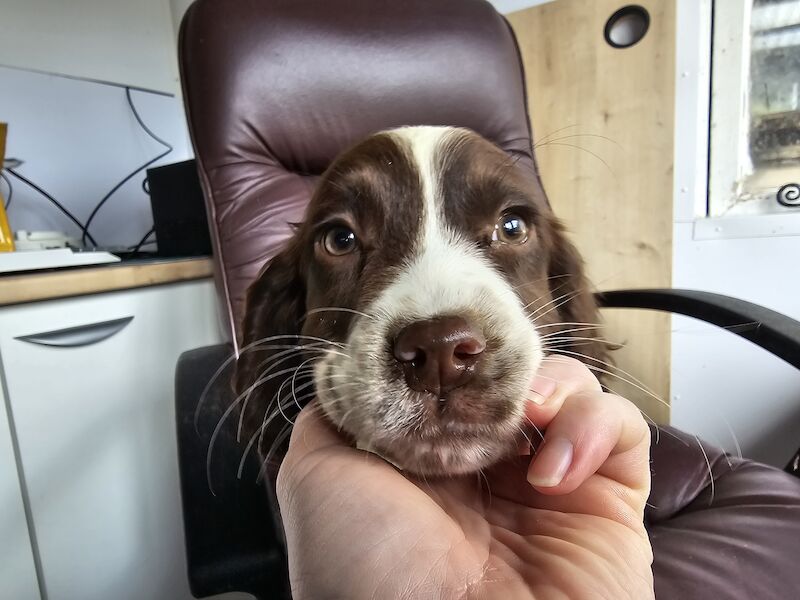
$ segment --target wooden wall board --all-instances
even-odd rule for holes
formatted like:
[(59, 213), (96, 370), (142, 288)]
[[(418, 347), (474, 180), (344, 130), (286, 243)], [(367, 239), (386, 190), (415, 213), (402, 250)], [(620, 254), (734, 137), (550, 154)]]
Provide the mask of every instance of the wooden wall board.
[[(556, 213), (565, 221), (587, 262), (589, 275), (598, 290), (671, 286), (672, 259), (674, 77), (675, 73), (675, 0), (643, 0), (638, 3), (650, 13), (649, 31), (639, 43), (626, 49), (614, 48), (604, 41), (604, 27), (609, 17), (621, 6), (618, 0), (558, 0), (507, 15), (518, 39), (526, 73), (530, 110), (543, 182)], [(657, 399), (631, 385), (621, 384), (614, 388), (638, 404), (653, 420), (662, 423), (669, 421), (670, 317), (657, 312), (605, 310), (606, 338), (627, 344), (613, 355), (617, 367), (633, 375), (655, 394)]]

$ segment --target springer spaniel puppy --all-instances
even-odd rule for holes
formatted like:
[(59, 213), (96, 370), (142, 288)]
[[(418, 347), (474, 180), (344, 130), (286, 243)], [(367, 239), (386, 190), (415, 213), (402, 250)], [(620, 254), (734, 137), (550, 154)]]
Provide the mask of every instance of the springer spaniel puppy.
[(579, 255), (552, 213), (536, 174), (518, 167), (512, 157), (470, 130), (444, 127), (406, 127), (374, 134), (340, 156), (322, 176), (305, 216), (285, 250), (272, 259), (249, 290), (243, 329), (243, 346), (234, 378), (246, 433), (268, 461), (280, 442), (270, 429), (314, 396), (330, 422), (360, 445), (415, 474), (433, 476), (475, 472), (517, 451), (528, 430), (523, 411), (531, 379), (547, 353), (573, 344), (591, 365), (606, 359), (606, 346), (596, 336), (597, 310)]

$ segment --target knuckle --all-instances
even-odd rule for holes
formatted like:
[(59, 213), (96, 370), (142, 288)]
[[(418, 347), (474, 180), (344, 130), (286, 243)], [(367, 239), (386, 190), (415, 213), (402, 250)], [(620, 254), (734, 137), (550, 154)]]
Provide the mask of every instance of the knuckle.
[(641, 410), (632, 402), (624, 397), (614, 393), (608, 392), (603, 392), (606, 401), (615, 404), (621, 418), (625, 421), (625, 426), (632, 436), (642, 441), (646, 437), (649, 445), (650, 432), (650, 428)]

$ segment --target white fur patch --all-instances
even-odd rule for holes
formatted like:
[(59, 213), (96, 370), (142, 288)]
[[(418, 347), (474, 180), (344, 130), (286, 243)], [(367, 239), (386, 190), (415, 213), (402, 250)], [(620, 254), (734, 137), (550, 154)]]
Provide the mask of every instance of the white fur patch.
[(536, 331), (525, 313), (516, 293), (471, 240), (464, 239), (446, 225), (440, 190), (447, 182), (440, 181), (434, 162), (436, 151), (455, 136), (462, 135), (462, 130), (442, 127), (411, 127), (394, 130), (393, 134), (407, 141), (420, 174), (423, 187), (425, 212), (415, 255), (409, 260), (396, 281), (385, 290), (374, 306), (376, 313), (409, 322), (440, 316), (477, 313), (491, 319), (489, 335), (495, 333), (512, 343), (535, 344)]
[[(516, 443), (517, 427), (522, 418), (528, 384), (541, 360), (542, 351), (538, 336), (514, 290), (475, 243), (448, 226), (444, 215), (442, 187), (447, 185), (437, 167), (437, 153), (443, 145), (455, 142), (454, 136), (464, 136), (464, 130), (439, 127), (411, 127), (393, 130), (391, 134), (409, 151), (422, 183), (423, 203), (422, 223), (411, 254), (400, 268), (397, 276), (364, 311), (375, 318), (358, 320), (350, 333), (348, 344), (349, 357), (331, 354), (316, 366), (316, 380), (325, 381), (326, 373), (336, 373), (339, 381), (355, 382), (356, 391), (344, 397), (327, 396), (318, 385), (321, 404), (332, 420), (350, 433), (363, 445), (370, 448), (395, 447), (423, 425), (424, 410), (403, 382), (388, 382), (386, 346), (388, 337), (400, 327), (418, 321), (444, 316), (469, 315), (488, 339), (499, 340), (492, 359), (495, 365), (512, 364), (519, 368), (498, 385), (498, 392), (519, 396), (519, 403), (502, 432), (509, 440), (487, 439), (481, 442), (417, 441), (407, 450), (408, 461), (421, 460), (420, 453), (436, 454), (445, 471), (453, 473), (478, 469), (498, 458)], [(398, 463), (398, 454), (394, 454), (392, 462)]]

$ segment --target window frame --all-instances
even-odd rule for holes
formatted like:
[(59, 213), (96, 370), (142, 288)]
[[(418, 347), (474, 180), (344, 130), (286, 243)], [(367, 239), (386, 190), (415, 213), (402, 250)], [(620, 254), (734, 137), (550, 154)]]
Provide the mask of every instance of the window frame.
[[(785, 173), (793, 168), (762, 168), (755, 172), (749, 155), (750, 99), (750, 75), (752, 0), (713, 0), (712, 24), (710, 121), (709, 134), (708, 196), (706, 216), (712, 219), (754, 216), (783, 216), (798, 223), (788, 229), (779, 228), (785, 236), (789, 231), (800, 231), (800, 210), (796, 207), (786, 207), (777, 202), (775, 193), (771, 191), (765, 193), (752, 186), (754, 180), (785, 183), (800, 183), (800, 164), (795, 181), (784, 181)], [(775, 187), (773, 182), (767, 188)], [(767, 230), (776, 229), (770, 226)]]

